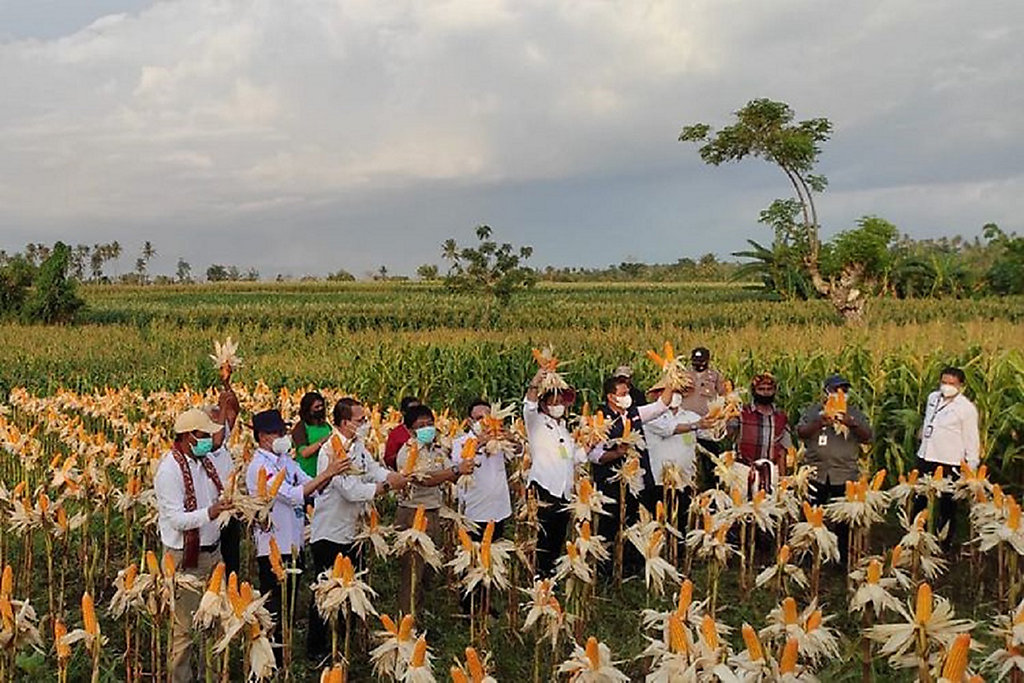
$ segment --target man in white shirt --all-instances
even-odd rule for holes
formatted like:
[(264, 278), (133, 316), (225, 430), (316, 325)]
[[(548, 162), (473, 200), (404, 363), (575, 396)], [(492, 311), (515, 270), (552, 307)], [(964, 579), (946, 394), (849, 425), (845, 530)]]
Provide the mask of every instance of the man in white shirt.
[[(332, 461), (346, 454), (351, 464), (347, 472), (332, 479), (315, 499), (315, 507), (311, 525), (311, 553), (314, 566), (313, 578), (332, 568), (338, 553), (348, 556), (356, 566), (361, 566), (361, 559), (356, 556), (354, 541), (359, 531), (359, 517), (374, 498), (405, 487), (408, 479), (399, 473), (387, 469), (369, 454), (364, 443), (369, 428), (368, 415), (363, 405), (353, 398), (341, 398), (332, 410), (333, 434), (319, 449), (316, 473), (326, 472)], [(307, 655), (310, 661), (317, 664), (329, 654), (328, 649), (330, 628), (317, 611), (315, 602), (311, 600), (307, 636)], [(335, 453), (335, 435), (341, 448)], [(338, 624), (343, 630), (344, 621)]]
[[(179, 571), (191, 574), (205, 581), (221, 558), (219, 551), (220, 530), (216, 519), (221, 513), (230, 509), (230, 505), (219, 499), (223, 486), (214, 464), (207, 458), (213, 449), (212, 435), (222, 430), (222, 426), (213, 422), (201, 409), (191, 409), (177, 416), (174, 427), (175, 437), (171, 451), (163, 456), (158, 466), (154, 482), (158, 505), (158, 527), (165, 552), (172, 556)], [(190, 664), (192, 615), (198, 606), (200, 595), (185, 590), (176, 600), (172, 644), (173, 651), (172, 680), (176, 683), (192, 681), (195, 676)]]
[(539, 385), (543, 372), (539, 371), (531, 381), (523, 403), (523, 417), (526, 430), (531, 462), (527, 484), (538, 503), (538, 525), (536, 571), (541, 577), (553, 576), (556, 559), (564, 549), (570, 514), (565, 508), (573, 492), (575, 467), (587, 461), (587, 452), (576, 443), (566, 424), (567, 407), (573, 405), (576, 395), (575, 390), (550, 391), (540, 394)]
[[(317, 477), (311, 477), (301, 470), (290, 454), (292, 446), (286, 425), (278, 410), (265, 410), (253, 416), (253, 430), (258, 446), (247, 469), (246, 483), (249, 491), (257, 491), (260, 469), (264, 470), (269, 483), (281, 469), (285, 471), (283, 482), (278, 491), (270, 513), (269, 529), (253, 528), (261, 593), (270, 594), (265, 605), (277, 624), (280, 624), (283, 587), (274, 574), (270, 560), (270, 537), (274, 538), (281, 552), (284, 565), (289, 566), (294, 556), (297, 565), (301, 558), (305, 517), (304, 502), (306, 498), (321, 490), (336, 476), (349, 469), (348, 457), (334, 459)], [(290, 596), (298, 594), (292, 579), (288, 588)], [(280, 666), (280, 649), (274, 649)], [(278, 638), (281, 629), (275, 628), (274, 639)]]
[[(928, 396), (923, 423), (920, 434), (921, 442), (917, 455), (917, 468), (921, 474), (932, 474), (940, 464), (947, 475), (959, 477), (960, 465), (964, 462), (976, 470), (980, 463), (980, 442), (977, 408), (962, 393), (966, 378), (962, 368), (948, 367), (941, 372), (939, 389)], [(939, 502), (936, 528), (941, 532), (948, 525), (944, 540), (945, 547), (950, 548), (954, 539), (956, 506), (952, 493), (943, 494)], [(927, 501), (920, 496), (915, 504), (915, 512), (925, 507)]]
[[(684, 489), (678, 492), (676, 508), (679, 512), (678, 522), (679, 530), (685, 533), (686, 522), (691, 492), (695, 483), (697, 432), (707, 423), (701, 416), (682, 407), (687, 395), (694, 391), (693, 386), (673, 391), (668, 410), (645, 424), (644, 429), (652, 471), (659, 498), (662, 502), (666, 502), (664, 472), (666, 464), (675, 467), (686, 483)], [(648, 394), (660, 393), (663, 387), (654, 386)]]

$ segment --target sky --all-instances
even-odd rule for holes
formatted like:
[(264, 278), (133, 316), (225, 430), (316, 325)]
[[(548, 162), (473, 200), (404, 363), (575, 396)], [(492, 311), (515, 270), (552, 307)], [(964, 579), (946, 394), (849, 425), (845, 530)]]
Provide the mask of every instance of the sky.
[(603, 266), (629, 260), (665, 263), (710, 252), (724, 259), (751, 239), (770, 240), (770, 231), (756, 222), (759, 211), (788, 190), (782, 172), (757, 159), (720, 167), (704, 166), (694, 145), (676, 141), (682, 126), (699, 121), (722, 127), (749, 100), (762, 97), (788, 102), (799, 118), (828, 117), (836, 128), (818, 163), (831, 184), (818, 201), (824, 236), (852, 227), (864, 215), (880, 215), (911, 236), (976, 235), (990, 221), (1009, 231), (1024, 231), (1024, 2), (1008, 1), (644, 0), (0, 0), (0, 248), (15, 252), (29, 242), (122, 243), (121, 271), (130, 270), (145, 239), (157, 247), (150, 273), (171, 273), (183, 257), (200, 273), (212, 262), (257, 268), (264, 277), (348, 271), (361, 276), (386, 266), (391, 273), (412, 274), (420, 263), (442, 264), (439, 245), (449, 237), (471, 244), (477, 224), (492, 225), (496, 239), (535, 247), (531, 265)]

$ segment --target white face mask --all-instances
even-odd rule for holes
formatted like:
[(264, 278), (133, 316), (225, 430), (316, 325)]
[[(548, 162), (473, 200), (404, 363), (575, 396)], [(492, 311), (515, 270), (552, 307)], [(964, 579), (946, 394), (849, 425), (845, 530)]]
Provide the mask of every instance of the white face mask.
[(369, 436), (370, 430), (370, 424), (367, 422), (363, 422), (356, 429), (354, 434), (354, 438), (360, 440), (365, 440)]
[(618, 407), (623, 410), (628, 410), (632, 405), (632, 396), (628, 394), (624, 395), (615, 397), (615, 402)]
[(470, 423), (470, 430), (474, 435), (479, 436), (483, 433), (483, 425), (481, 420), (475, 420)]
[(292, 440), (290, 435), (285, 435), (274, 439), (271, 445), (272, 452), (280, 456), (288, 454), (292, 448)]
[(939, 390), (942, 396), (946, 398), (951, 398), (956, 396), (960, 392), (959, 388), (952, 384), (944, 383), (940, 385)]
[(553, 418), (558, 419), (564, 416), (565, 412), (565, 408), (564, 404), (557, 404), (553, 405), (548, 405), (547, 409), (547, 413)]
[(669, 406), (669, 407), (673, 409), (677, 409), (681, 406), (683, 399), (681, 395), (677, 393), (673, 393)]

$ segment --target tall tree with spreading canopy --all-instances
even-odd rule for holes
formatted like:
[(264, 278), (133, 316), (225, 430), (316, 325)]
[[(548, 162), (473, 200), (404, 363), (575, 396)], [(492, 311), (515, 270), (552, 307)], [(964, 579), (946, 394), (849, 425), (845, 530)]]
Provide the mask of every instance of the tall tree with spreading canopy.
[(848, 322), (862, 321), (866, 302), (863, 288), (869, 284), (871, 264), (860, 259), (863, 255), (874, 256), (874, 250), (850, 247), (851, 241), (859, 245), (862, 239), (873, 247), (878, 240), (877, 223), (869, 222), (865, 230), (864, 218), (858, 228), (844, 233), (844, 244), (839, 253), (847, 259), (827, 269), (822, 266), (822, 247), (815, 196), (827, 187), (827, 178), (814, 172), (823, 145), (831, 136), (834, 127), (827, 118), (816, 118), (794, 122), (795, 114), (788, 104), (763, 98), (752, 100), (735, 113), (736, 122), (715, 132), (709, 124), (701, 123), (684, 126), (678, 141), (700, 143), (699, 153), (705, 163), (716, 166), (752, 157), (771, 162), (784, 173), (796, 197), (775, 200), (760, 216), (759, 221), (775, 229), (776, 247), (794, 250), (800, 255), (800, 261), (815, 291), (830, 300), (838, 313)]

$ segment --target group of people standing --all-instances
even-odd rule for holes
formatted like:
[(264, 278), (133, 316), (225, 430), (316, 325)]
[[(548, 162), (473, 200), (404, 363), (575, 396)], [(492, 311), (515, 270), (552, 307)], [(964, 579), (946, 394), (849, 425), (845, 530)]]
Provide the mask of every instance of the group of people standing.
[[(440, 446), (432, 410), (413, 397), (401, 400), (402, 423), (389, 433), (381, 460), (367, 450), (369, 410), (353, 397), (337, 400), (328, 419), (327, 401), (314, 391), (300, 401), (299, 420), (291, 429), (277, 409), (255, 413), (250, 424), (256, 449), (245, 473), (249, 491), (256, 490), (259, 476), (283, 475), (266, 527), (252, 528), (261, 592), (270, 594), (265, 606), (279, 620), (284, 589), (270, 566), (271, 538), (280, 550), (284, 563), (309, 569), (313, 577), (330, 568), (340, 552), (359, 564), (355, 543), (365, 506), (380, 496), (397, 496), (396, 530), (411, 528), (417, 508), (423, 508), (429, 534), (438, 544), (444, 486), (472, 474), (471, 484), (456, 489), (462, 514), (482, 526), (494, 521), (497, 538), (513, 513), (505, 454), (489, 455), (483, 423), (492, 407), (481, 398), (466, 407), (466, 429), (447, 449)], [(787, 413), (776, 405), (777, 381), (768, 372), (755, 376), (750, 385), (750, 398), (723, 425), (708, 411), (732, 390), (726, 378), (711, 365), (711, 351), (700, 346), (691, 353), (685, 386), (656, 385), (646, 392), (634, 387), (631, 367), (618, 366), (602, 385), (603, 404), (597, 408), (608, 425), (606, 440), (587, 449), (576, 440), (567, 414), (578, 398), (572, 387), (542, 388), (541, 370), (528, 385), (521, 408), (530, 462), (525, 484), (538, 504), (537, 575), (551, 576), (572, 522), (568, 511), (579, 469), (587, 464), (595, 486), (613, 501), (595, 531), (610, 541), (621, 532), (619, 506), (624, 506), (627, 525), (635, 521), (642, 506), (653, 512), (658, 500), (666, 501), (669, 472), (679, 473), (689, 485), (677, 494), (685, 511), (690, 493), (715, 486), (711, 457), (733, 447), (736, 463), (747, 469), (751, 486), (768, 487), (787, 467), (787, 455), (794, 444)], [(228, 571), (239, 572), (240, 525), (234, 520), (222, 529), (216, 519), (231, 508), (221, 495), (234, 465), (225, 443), (236, 428), (240, 407), (230, 386), (230, 370), (223, 372), (219, 405), (185, 411), (175, 421), (173, 446), (159, 463), (155, 480), (161, 541), (181, 569), (204, 578), (222, 560)], [(847, 398), (852, 384), (838, 374), (823, 381), (821, 400), (803, 410), (794, 431), (806, 448), (805, 463), (814, 467), (811, 491), (817, 505), (843, 494), (846, 482), (858, 479), (861, 447), (874, 439), (869, 420)], [(964, 371), (952, 367), (942, 370), (939, 389), (927, 397), (917, 468), (928, 473), (940, 464), (955, 474), (963, 461), (976, 468), (980, 457), (976, 408), (963, 394)], [(176, 604), (174, 681), (192, 681), (190, 619), (199, 601), (187, 595)], [(423, 605), (426, 566), (413, 552), (400, 556), (399, 611), (407, 614)], [(637, 446), (643, 483), (639, 490), (618, 485), (615, 473), (629, 450), (621, 438), (626, 430), (645, 437)], [(307, 652), (314, 662), (327, 655), (329, 628), (310, 605)], [(941, 502), (939, 528), (949, 524), (947, 538), (953, 538), (954, 501), (950, 498)], [(413, 450), (417, 465), (415, 478), (401, 473)], [(469, 438), (477, 440), (475, 457), (462, 457)], [(639, 558), (626, 556), (626, 572), (639, 569)], [(310, 527), (308, 556), (304, 553), (306, 524)]]

